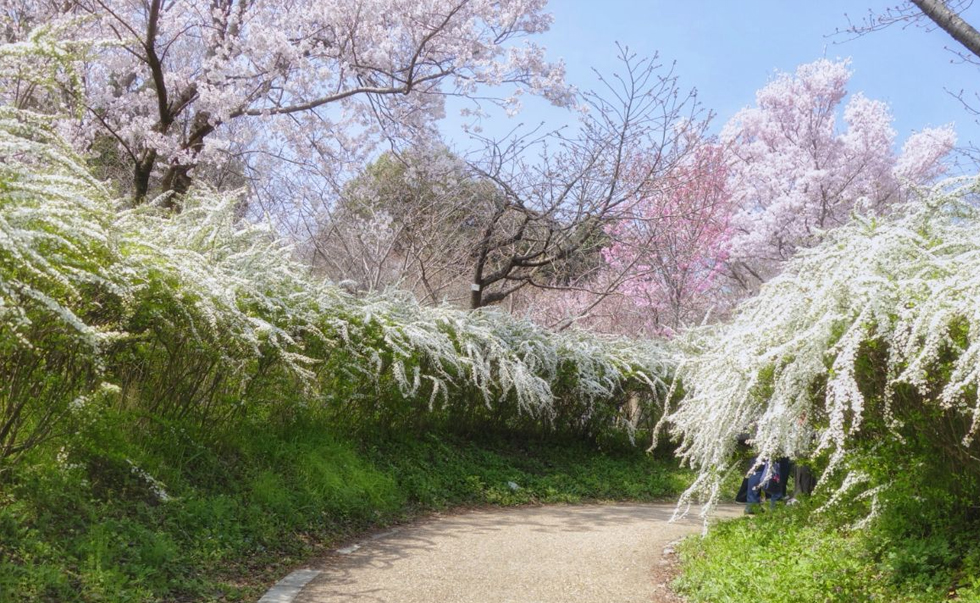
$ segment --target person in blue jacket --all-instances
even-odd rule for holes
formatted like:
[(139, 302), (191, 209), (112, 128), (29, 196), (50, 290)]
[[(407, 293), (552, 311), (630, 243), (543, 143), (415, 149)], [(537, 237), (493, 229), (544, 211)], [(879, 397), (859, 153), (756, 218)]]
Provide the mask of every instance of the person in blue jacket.
[[(747, 477), (746, 506), (745, 512), (749, 514), (755, 513), (756, 509), (761, 502), (764, 493), (769, 500), (771, 509), (775, 507), (776, 502), (786, 497), (786, 485), (790, 471), (790, 460), (786, 457), (782, 457), (771, 463), (768, 459), (757, 459), (758, 469)], [(763, 481), (768, 471), (768, 479)]]

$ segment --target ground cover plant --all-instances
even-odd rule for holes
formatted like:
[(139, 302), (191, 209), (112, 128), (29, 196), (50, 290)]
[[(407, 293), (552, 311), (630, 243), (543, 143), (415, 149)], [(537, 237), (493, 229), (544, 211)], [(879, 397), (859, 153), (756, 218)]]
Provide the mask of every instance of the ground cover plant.
[(762, 599), (779, 602), (816, 601), (851, 602), (891, 601), (907, 603), (941, 602), (951, 600), (971, 602), (980, 600), (980, 581), (977, 577), (976, 529), (941, 521), (937, 514), (930, 513), (928, 521), (906, 522), (865, 530), (841, 530), (840, 518), (814, 515), (812, 505), (806, 504), (747, 519), (724, 522), (714, 527), (705, 538), (686, 541), (680, 550), (684, 571), (674, 586), (692, 601), (718, 603)]
[(723, 602), (759, 598), (776, 601), (893, 601), (923, 603), (953, 600), (968, 602), (980, 600), (980, 572), (976, 543), (980, 525), (976, 507), (932, 479), (921, 456), (914, 452), (894, 450), (888, 459), (892, 475), (900, 475), (879, 501), (881, 508), (875, 519), (858, 528), (853, 524), (869, 510), (861, 501), (825, 508), (829, 496), (818, 493), (815, 498), (754, 516), (718, 524), (702, 539), (690, 539), (680, 550), (684, 570), (673, 586), (694, 601)]

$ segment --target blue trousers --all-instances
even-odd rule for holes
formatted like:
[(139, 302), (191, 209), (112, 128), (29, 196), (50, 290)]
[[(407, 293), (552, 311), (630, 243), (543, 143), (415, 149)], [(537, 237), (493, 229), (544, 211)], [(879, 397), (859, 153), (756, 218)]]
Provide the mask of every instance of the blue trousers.
[[(761, 503), (761, 497), (763, 489), (762, 480), (764, 473), (764, 467), (761, 467), (748, 478), (748, 488), (746, 497), (747, 507), (748, 508)], [(775, 488), (767, 492), (769, 497), (770, 505), (773, 509), (777, 501), (784, 497), (785, 488)]]

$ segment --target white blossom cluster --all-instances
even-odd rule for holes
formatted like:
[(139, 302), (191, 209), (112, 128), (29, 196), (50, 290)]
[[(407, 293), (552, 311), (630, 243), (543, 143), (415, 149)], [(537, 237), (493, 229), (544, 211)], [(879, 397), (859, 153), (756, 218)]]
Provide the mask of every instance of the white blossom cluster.
[[(904, 418), (891, 410), (897, 386), (914, 389), (925, 404), (935, 404), (959, 414), (972, 425), (958, 445), (969, 446), (977, 433), (980, 417), (976, 391), (980, 376), (980, 218), (975, 202), (980, 185), (973, 180), (950, 180), (924, 192), (889, 219), (855, 216), (849, 224), (829, 233), (822, 244), (793, 258), (783, 273), (763, 286), (758, 296), (743, 303), (729, 323), (687, 332), (680, 342), (687, 354), (677, 371), (686, 395), (667, 421), (681, 442), (679, 453), (700, 474), (684, 497), (685, 502), (700, 497), (711, 505), (717, 499), (720, 482), (731, 466), (738, 434), (747, 432), (761, 456), (802, 458), (826, 452), (829, 463), (825, 476), (845, 467), (846, 456), (869, 411), (856, 361), (869, 344), (887, 349), (886, 387), (876, 408), (884, 408), (884, 420), (896, 428)], [(844, 479), (849, 489), (856, 481)]]
[[(516, 404), (517, 412), (548, 424), (568, 406), (583, 426), (599, 417), (606, 425), (632, 429), (618, 411), (632, 392), (643, 391), (653, 402), (662, 402), (670, 369), (669, 356), (660, 346), (601, 338), (573, 330), (558, 335), (494, 309), (470, 312), (444, 307), (426, 307), (400, 293), (359, 297), (313, 277), (267, 224), (241, 220), (236, 196), (198, 189), (182, 197), (177, 214), (154, 202), (131, 210), (116, 206), (106, 188), (92, 178), (42, 118), (8, 108), (0, 111), (0, 366), (16, 372), (18, 353), (32, 351), (47, 358), (49, 374), (62, 369), (66, 379), (75, 378), (73, 357), (98, 365), (97, 375), (73, 382), (79, 390), (62, 402), (65, 408), (116, 379), (114, 360), (129, 351), (138, 358), (145, 348), (173, 348), (172, 358), (200, 349), (218, 358), (210, 369), (224, 384), (236, 384), (240, 401), (261, 365), (271, 363), (306, 391), (307, 403), (329, 403), (332, 393), (322, 386), (339, 378), (368, 383), (394, 382), (403, 397), (418, 401), (420, 412), (457, 399), (460, 391), (476, 391), (487, 408), (502, 402)], [(0, 411), (7, 414), (22, 403), (51, 422), (62, 419), (64, 414), (31, 407), (53, 404), (51, 399), (14, 398), (0, 392)], [(129, 380), (156, 369), (144, 358), (126, 375)], [(113, 388), (125, 404), (134, 390)], [(25, 385), (43, 377), (27, 376)], [(202, 408), (214, 401), (201, 397)]]
[[(429, 408), (439, 400), (448, 403), (450, 391), (462, 385), (476, 388), (489, 409), (498, 400), (514, 397), (520, 412), (536, 417), (547, 423), (555, 419), (559, 406), (574, 405), (581, 424), (588, 424), (602, 407), (625, 404), (628, 390), (646, 393), (658, 405), (663, 403), (672, 366), (667, 350), (658, 343), (606, 337), (576, 330), (552, 333), (533, 323), (493, 309), (463, 311), (446, 306), (429, 307), (386, 296), (365, 301), (354, 324), (374, 323), (381, 326), (386, 346), (396, 354), (391, 368), (404, 395), (415, 395), (424, 379), (430, 382)], [(625, 414), (615, 413), (612, 419), (632, 436), (635, 423), (625, 420)], [(415, 362), (423, 357), (431, 369), (424, 375), (416, 363), (410, 375), (405, 363)], [(363, 349), (360, 354), (375, 353), (375, 349)]]
[(170, 502), (172, 498), (168, 493), (164, 484), (129, 459), (125, 460), (130, 467), (131, 473), (141, 479), (147, 486), (149, 490), (158, 501), (162, 503)]
[(29, 300), (47, 309), (76, 336), (78, 345), (96, 349), (102, 334), (76, 315), (70, 302), (79, 302), (80, 287), (94, 282), (116, 290), (110, 274), (103, 267), (103, 262), (110, 263), (116, 259), (107, 228), (111, 217), (105, 191), (85, 170), (53, 133), (45, 118), (0, 106), (0, 253), (6, 265), (0, 284), (0, 322), (4, 336), (19, 339), (21, 344), (30, 345), (22, 336), (22, 330), (31, 324), (22, 302)]

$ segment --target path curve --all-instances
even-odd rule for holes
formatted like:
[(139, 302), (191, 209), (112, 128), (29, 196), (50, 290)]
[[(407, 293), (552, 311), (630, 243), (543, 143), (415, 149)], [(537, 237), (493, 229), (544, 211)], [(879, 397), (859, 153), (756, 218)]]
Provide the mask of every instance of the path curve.
[[(537, 603), (567, 602), (622, 603), (666, 601), (662, 587), (654, 582), (654, 569), (663, 562), (664, 547), (684, 536), (699, 531), (702, 523), (695, 515), (669, 524), (675, 506), (669, 504), (614, 504), (606, 505), (528, 507), (479, 511), (433, 518), (414, 525), (379, 534), (338, 551), (317, 568), (320, 572), (297, 595), (294, 603)], [(742, 510), (738, 506), (727, 506), (718, 510), (718, 517), (732, 517)]]

